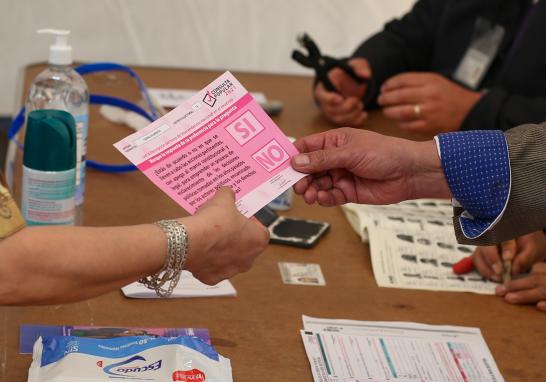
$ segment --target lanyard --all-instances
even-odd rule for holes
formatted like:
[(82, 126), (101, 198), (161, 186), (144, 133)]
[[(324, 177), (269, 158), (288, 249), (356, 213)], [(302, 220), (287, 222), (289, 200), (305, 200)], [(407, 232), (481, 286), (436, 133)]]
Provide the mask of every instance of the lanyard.
[[(142, 116), (151, 122), (155, 120), (158, 116), (150, 98), (148, 91), (140, 77), (130, 68), (121, 64), (105, 62), (84, 64), (75, 68), (76, 72), (83, 76), (87, 74), (110, 71), (120, 71), (128, 73), (136, 82), (148, 107), (149, 112), (134, 103), (124, 100), (120, 98), (97, 94), (90, 94), (89, 104), (100, 104), (113, 106), (132, 111)], [(86, 166), (100, 171), (112, 173), (119, 173), (135, 171), (136, 167), (131, 164), (109, 164), (87, 159)], [(15, 138), (25, 122), (25, 108), (23, 107), (12, 121), (8, 131), (8, 138), (13, 141), (21, 150), (24, 146)]]

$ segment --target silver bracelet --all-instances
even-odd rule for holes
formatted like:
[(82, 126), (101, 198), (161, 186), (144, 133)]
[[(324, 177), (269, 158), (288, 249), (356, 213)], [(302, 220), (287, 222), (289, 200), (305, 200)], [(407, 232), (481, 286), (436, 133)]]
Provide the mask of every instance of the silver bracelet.
[[(167, 239), (167, 254), (165, 262), (160, 271), (153, 275), (140, 279), (139, 282), (156, 292), (159, 297), (167, 297), (171, 295), (179, 280), (187, 257), (187, 249), (189, 244), (187, 232), (184, 225), (175, 220), (162, 220), (155, 223), (164, 233)], [(168, 289), (162, 288), (169, 281)]]

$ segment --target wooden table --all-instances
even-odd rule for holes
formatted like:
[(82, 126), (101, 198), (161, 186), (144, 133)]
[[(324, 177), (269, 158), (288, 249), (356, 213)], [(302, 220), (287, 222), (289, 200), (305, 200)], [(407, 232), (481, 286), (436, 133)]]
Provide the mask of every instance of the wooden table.
[[(312, 251), (271, 244), (250, 272), (235, 277), (232, 281), (238, 293), (237, 298), (211, 298), (167, 300), (129, 300), (118, 291), (84, 302), (57, 306), (0, 308), (0, 382), (25, 382), (32, 357), (18, 354), (19, 324), (138, 326), (147, 327), (204, 327), (209, 329), (217, 350), (232, 361), (234, 380), (240, 382), (271, 381), (313, 381), (299, 332), (302, 314), (319, 317), (366, 320), (405, 321), (480, 327), (506, 381), (544, 381), (544, 352), (546, 341), (546, 317), (531, 306), (515, 306), (504, 303), (500, 298), (473, 294), (378, 288), (372, 273), (368, 249), (350, 227), (339, 208), (328, 209), (305, 205), (298, 197), (289, 215), (327, 221), (333, 226), (327, 235)], [(85, 209), (85, 224), (100, 226), (134, 224), (181, 216), (184, 212), (140, 173), (114, 175), (88, 170)], [(320, 115), (311, 97), (312, 79), (307, 77), (236, 73), (237, 77), (250, 91), (264, 91), (268, 98), (284, 101), (284, 111), (274, 120), (286, 133), (298, 137), (332, 128)], [(124, 163), (124, 159), (111, 144), (131, 133), (128, 128), (112, 124), (102, 119), (93, 106), (89, 142), (89, 157), (96, 160)], [(201, 88), (217, 76), (218, 72), (171, 69), (145, 68), (136, 70), (149, 86), (171, 88)], [(327, 285), (323, 287), (283, 285), (276, 264), (281, 261), (320, 263)], [(92, 91), (134, 98), (137, 91), (123, 75), (100, 74), (86, 77)], [(393, 135), (401, 134), (378, 114), (372, 114), (367, 128)], [(25, 87), (43, 67), (28, 67)], [(421, 140), (426, 136), (412, 137)]]

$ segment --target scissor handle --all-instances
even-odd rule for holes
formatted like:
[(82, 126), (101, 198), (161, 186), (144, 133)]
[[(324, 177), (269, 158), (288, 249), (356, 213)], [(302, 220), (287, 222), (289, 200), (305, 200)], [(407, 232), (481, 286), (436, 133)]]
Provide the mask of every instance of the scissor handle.
[(307, 33), (304, 33), (298, 37), (298, 41), (302, 47), (303, 47), (308, 51), (309, 55), (310, 58), (314, 58), (318, 59), (322, 56), (321, 52), (317, 45), (314, 41)]
[(306, 56), (301, 52), (295, 49), (292, 53), (292, 59), (294, 60), (303, 66), (311, 68), (315, 68), (309, 57)]
[(296, 50), (292, 51), (292, 58), (301, 65), (315, 70), (317, 81), (322, 83), (327, 91), (340, 93), (338, 90), (330, 80), (328, 76), (329, 71), (337, 67), (341, 69), (355, 81), (360, 84), (368, 82), (368, 80), (357, 75), (352, 67), (348, 63), (346, 59), (339, 59), (327, 56), (322, 56), (321, 52), (316, 43), (312, 40), (308, 34), (304, 33), (298, 37), (298, 41), (301, 46), (307, 50), (308, 55), (306, 55), (300, 51)]

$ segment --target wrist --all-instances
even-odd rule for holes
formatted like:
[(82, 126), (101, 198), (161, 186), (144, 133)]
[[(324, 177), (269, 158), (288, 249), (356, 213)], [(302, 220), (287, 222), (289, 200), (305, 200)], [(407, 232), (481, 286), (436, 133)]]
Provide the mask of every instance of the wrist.
[(415, 142), (415, 146), (412, 150), (413, 160), (412, 162), (413, 166), (413, 199), (426, 198), (451, 198), (451, 193), (443, 169), (437, 148), (436, 142), (433, 140), (422, 142)]
[(172, 220), (161, 220), (153, 224), (161, 229), (166, 238), (167, 252), (163, 265), (159, 271), (151, 275), (139, 279), (139, 282), (149, 288), (154, 290), (159, 297), (169, 297), (178, 283), (187, 258), (188, 238), (186, 227), (180, 221)]
[(197, 271), (200, 267), (200, 262), (203, 257), (201, 253), (209, 251), (214, 244), (216, 237), (213, 235), (209, 234), (209, 226), (205, 222), (201, 222), (198, 216), (194, 215), (178, 219), (177, 220), (186, 227), (189, 244), (187, 248), (187, 254), (184, 269), (192, 272)]

